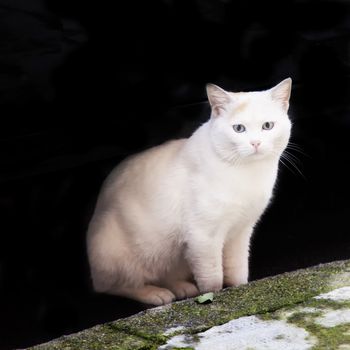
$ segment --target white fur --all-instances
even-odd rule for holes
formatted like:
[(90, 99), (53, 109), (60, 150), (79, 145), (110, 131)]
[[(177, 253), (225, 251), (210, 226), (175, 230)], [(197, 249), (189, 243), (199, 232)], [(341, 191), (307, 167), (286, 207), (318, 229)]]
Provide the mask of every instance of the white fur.
[[(89, 226), (87, 238), (88, 254), (95, 291), (125, 296), (147, 303), (158, 305), (210, 291), (216, 291), (225, 286), (235, 286), (247, 282), (249, 245), (252, 230), (270, 201), (277, 174), (279, 159), (289, 140), (291, 125), (287, 113), (291, 84), (291, 80), (287, 79), (268, 91), (241, 93), (229, 93), (214, 85), (207, 85), (208, 97), (212, 107), (212, 115), (210, 120), (197, 129), (190, 138), (168, 142), (130, 157), (115, 168), (106, 181), (101, 191), (93, 217)], [(235, 124), (244, 124), (246, 132), (236, 133), (231, 126)], [(262, 130), (264, 122), (275, 122), (272, 130)], [(257, 153), (251, 142), (260, 142)]]

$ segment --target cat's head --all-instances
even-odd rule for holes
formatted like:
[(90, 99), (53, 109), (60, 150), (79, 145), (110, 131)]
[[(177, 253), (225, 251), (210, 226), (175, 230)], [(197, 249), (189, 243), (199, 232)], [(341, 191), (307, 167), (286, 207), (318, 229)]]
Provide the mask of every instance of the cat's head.
[(279, 157), (287, 145), (289, 140), (291, 129), (291, 123), (287, 114), (289, 105), (289, 101), (292, 81), (288, 78), (269, 90), (238, 93), (228, 92), (217, 86), (212, 84), (207, 84), (207, 89), (208, 99), (211, 106), (210, 135), (211, 141), (216, 152), (223, 160), (230, 162), (234, 162), (239, 159), (242, 161), (252, 161), (269, 157)]

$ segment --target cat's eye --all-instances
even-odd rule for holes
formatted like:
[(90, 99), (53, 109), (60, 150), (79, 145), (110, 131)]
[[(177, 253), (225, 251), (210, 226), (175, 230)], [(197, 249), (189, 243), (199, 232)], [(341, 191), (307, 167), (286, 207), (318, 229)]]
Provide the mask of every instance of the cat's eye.
[(246, 129), (244, 125), (240, 124), (236, 124), (232, 126), (234, 127), (233, 128), (235, 132), (240, 133), (244, 132)]
[(262, 127), (262, 129), (267, 130), (271, 130), (274, 126), (274, 122), (265, 122)]

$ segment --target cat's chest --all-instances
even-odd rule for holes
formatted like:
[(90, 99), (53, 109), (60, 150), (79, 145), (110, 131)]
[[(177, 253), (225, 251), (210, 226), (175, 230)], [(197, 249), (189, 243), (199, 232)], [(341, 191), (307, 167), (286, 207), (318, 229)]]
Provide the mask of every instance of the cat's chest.
[(254, 216), (260, 215), (267, 205), (271, 197), (276, 175), (273, 171), (267, 171), (265, 168), (260, 171), (242, 169), (242, 171), (228, 172), (224, 173), (212, 174), (208, 176), (199, 176), (194, 183), (196, 202), (200, 204), (204, 211), (208, 211), (213, 215), (220, 217), (233, 215), (239, 212)]

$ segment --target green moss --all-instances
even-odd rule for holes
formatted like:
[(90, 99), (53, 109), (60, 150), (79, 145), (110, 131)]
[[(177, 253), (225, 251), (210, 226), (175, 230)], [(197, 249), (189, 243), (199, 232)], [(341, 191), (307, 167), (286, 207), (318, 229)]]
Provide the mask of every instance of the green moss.
[(316, 317), (320, 316), (320, 313), (306, 313), (300, 312), (294, 314), (288, 318), (288, 322), (289, 322), (308, 331), (310, 335), (315, 337), (317, 340), (317, 344), (311, 349), (315, 350), (336, 349), (342, 344), (349, 344), (350, 342), (350, 324), (344, 324), (332, 327), (324, 327), (320, 325), (315, 322)]
[(134, 336), (136, 336), (150, 342), (155, 345), (161, 345), (165, 343), (170, 338), (162, 334), (153, 334), (147, 333), (141, 330), (133, 330), (132, 333), (131, 333), (131, 329), (126, 325), (121, 325), (121, 326), (116, 324), (110, 323), (111, 324), (106, 324), (106, 327), (108, 327), (116, 333), (121, 333), (132, 334)]
[[(229, 288), (216, 294), (213, 303), (204, 305), (195, 303), (193, 299), (179, 302), (168, 305), (162, 308), (150, 309), (134, 316), (90, 329), (72, 336), (61, 338), (53, 342), (43, 345), (36, 349), (65, 349), (69, 350), (78, 349), (155, 349), (166, 342), (168, 338), (163, 333), (170, 328), (181, 326), (185, 328), (175, 333), (194, 335), (210, 328), (227, 322), (238, 317), (259, 314), (261, 318), (277, 317), (275, 311), (290, 306), (310, 300), (308, 306), (319, 303), (312, 297), (342, 286), (350, 285), (350, 261), (340, 261), (264, 279), (236, 288)], [(300, 315), (300, 322), (304, 318)], [(299, 321), (295, 319), (293, 323)]]
[(315, 311), (317, 312), (296, 312), (289, 316), (287, 320), (290, 324), (291, 323), (298, 325), (305, 325), (305, 326), (309, 323), (314, 321), (316, 317), (318, 317), (322, 315), (323, 314), (319, 311)]
[[(285, 319), (285, 315), (291, 314), (286, 318), (287, 322), (302, 328), (306, 330), (310, 335), (313, 338), (317, 339), (317, 344), (311, 349), (316, 350), (336, 349), (343, 344), (350, 344), (350, 324), (343, 324), (332, 327), (325, 327), (315, 322), (318, 317), (322, 316), (324, 311), (329, 310), (350, 309), (350, 303), (346, 301), (335, 301), (324, 299), (310, 299), (299, 305), (278, 310), (276, 312), (259, 315), (259, 318), (263, 320), (278, 320)], [(304, 311), (307, 307), (310, 311)]]
[[(200, 305), (193, 302), (193, 300), (175, 303), (164, 309), (164, 312), (154, 312), (151, 310), (135, 318), (128, 319), (128, 330), (135, 334), (139, 334), (140, 330), (148, 334), (162, 334), (166, 329), (181, 325), (188, 328), (181, 333), (192, 333), (202, 331), (215, 325), (221, 324), (238, 317), (260, 313), (270, 312), (286, 306), (302, 302), (318, 294), (329, 290), (329, 280), (336, 273), (342, 272), (349, 265), (344, 262), (327, 265), (323, 265), (313, 268), (285, 274), (267, 279), (260, 280), (238, 288), (230, 288), (216, 294), (213, 303), (205, 305)], [(117, 321), (122, 328), (125, 326)]]
[(157, 349), (153, 341), (149, 341), (134, 335), (123, 332), (116, 332), (112, 330), (107, 326), (104, 325), (95, 327), (89, 330), (78, 333), (72, 336), (62, 337), (52, 342), (34, 347), (33, 349), (44, 350), (48, 349), (53, 350), (98, 350), (102, 349), (117, 350), (141, 349), (146, 350)]
[(307, 330), (318, 338), (318, 344), (312, 348), (313, 350), (336, 349), (342, 344), (350, 344), (350, 335), (345, 334), (350, 330), (350, 325), (341, 325), (329, 328), (322, 327), (316, 324), (307, 327)]
[[(299, 327), (303, 328), (309, 333), (311, 337), (317, 339), (317, 344), (311, 349), (316, 350), (336, 349), (341, 345), (350, 344), (350, 324), (343, 324), (332, 327), (325, 327), (315, 322), (318, 317), (322, 316), (324, 311), (329, 310), (350, 309), (350, 301), (336, 301), (325, 299), (319, 299), (311, 298), (306, 300), (302, 303), (293, 305), (289, 307), (285, 307), (274, 312), (267, 312), (256, 316), (263, 320), (278, 320), (285, 319), (286, 315), (290, 314), (287, 318), (287, 322), (291, 323)], [(333, 289), (344, 286), (350, 282), (344, 278), (349, 278), (349, 274), (342, 273), (340, 279), (336, 274), (331, 280), (330, 287)], [(308, 307), (308, 311), (304, 310)]]
[(350, 301), (337, 301), (326, 299), (314, 299), (314, 298), (309, 300), (304, 303), (306, 307), (312, 307), (322, 309), (332, 309), (336, 310), (341, 309), (350, 309)]
[[(311, 337), (317, 339), (317, 344), (311, 350), (322, 350), (337, 349), (340, 344), (350, 344), (350, 324), (345, 324), (332, 327), (324, 327), (316, 323), (314, 320), (322, 315), (322, 310), (315, 310), (315, 312), (309, 312), (297, 311), (295, 312), (287, 318), (287, 322), (304, 329), (309, 333)], [(280, 316), (287, 310), (281, 310), (278, 312), (270, 314), (259, 315), (259, 318), (265, 320), (280, 320), (284, 318)], [(283, 334), (275, 336), (277, 340), (283, 338)], [(306, 307), (309, 305), (302, 305)]]
[(281, 319), (280, 315), (276, 312), (270, 313), (271, 312), (266, 312), (268, 313), (258, 314), (255, 316), (264, 321), (276, 320), (280, 320)]

